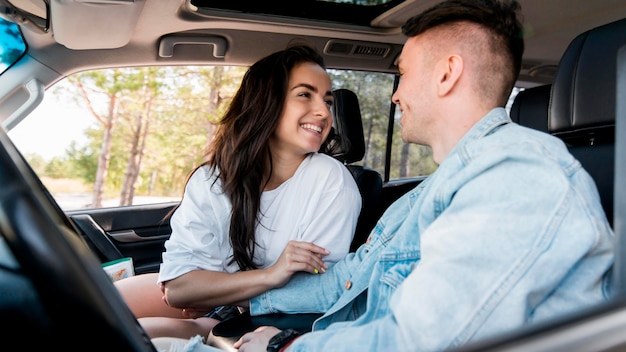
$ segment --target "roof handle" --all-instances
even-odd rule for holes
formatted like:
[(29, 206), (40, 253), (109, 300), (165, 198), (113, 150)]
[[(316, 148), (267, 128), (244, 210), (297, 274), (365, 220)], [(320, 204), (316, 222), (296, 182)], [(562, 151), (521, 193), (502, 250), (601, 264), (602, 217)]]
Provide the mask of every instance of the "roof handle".
[(174, 53), (174, 47), (177, 45), (213, 45), (213, 56), (216, 58), (224, 58), (227, 47), (227, 42), (225, 38), (217, 36), (168, 36), (161, 39), (159, 46), (159, 56), (164, 58), (173, 57)]
[(44, 95), (45, 89), (41, 82), (36, 79), (32, 79), (25, 84), (19, 86), (4, 97), (0, 97), (0, 101), (4, 107), (8, 107), (15, 110), (7, 110), (8, 115), (3, 122), (1, 117), (5, 115), (5, 111), (0, 110), (0, 125), (10, 131), (15, 126), (39, 105), (43, 99)]

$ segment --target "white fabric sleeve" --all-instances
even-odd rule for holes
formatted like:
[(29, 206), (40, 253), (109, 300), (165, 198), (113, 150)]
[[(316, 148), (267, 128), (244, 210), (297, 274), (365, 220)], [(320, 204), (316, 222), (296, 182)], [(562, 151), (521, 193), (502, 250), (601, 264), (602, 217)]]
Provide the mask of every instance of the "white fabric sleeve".
[(354, 178), (344, 165), (329, 156), (321, 154), (315, 154), (314, 162), (310, 163), (305, 173), (308, 180), (303, 181), (316, 185), (314, 189), (315, 194), (300, 194), (299, 200), (307, 204), (305, 218), (301, 222), (298, 240), (312, 242), (331, 251), (330, 255), (323, 259), (327, 262), (334, 263), (342, 259), (347, 255), (354, 233), (360, 212), (362, 200)]
[(206, 270), (234, 272), (238, 266), (228, 265), (232, 252), (228, 238), (228, 228), (223, 228), (229, 224), (231, 206), (228, 199), (221, 191), (221, 184), (210, 175), (208, 166), (204, 166), (194, 172), (187, 183), (182, 201), (172, 216), (170, 223), (172, 229), (170, 238), (165, 242), (165, 250), (159, 274), (158, 282), (168, 281), (191, 271), (202, 269)]

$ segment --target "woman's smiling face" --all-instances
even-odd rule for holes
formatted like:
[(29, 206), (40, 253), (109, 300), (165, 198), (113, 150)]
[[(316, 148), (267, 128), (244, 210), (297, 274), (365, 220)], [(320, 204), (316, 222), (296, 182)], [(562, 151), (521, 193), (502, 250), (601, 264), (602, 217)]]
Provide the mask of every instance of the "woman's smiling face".
[(333, 101), (330, 78), (323, 68), (313, 62), (305, 62), (295, 66), (291, 71), (283, 109), (279, 123), (270, 141), (270, 145), (273, 150), (289, 150), (297, 154), (305, 155), (309, 153), (318, 151), (321, 145), (328, 135), (332, 126), (333, 118), (330, 109)]

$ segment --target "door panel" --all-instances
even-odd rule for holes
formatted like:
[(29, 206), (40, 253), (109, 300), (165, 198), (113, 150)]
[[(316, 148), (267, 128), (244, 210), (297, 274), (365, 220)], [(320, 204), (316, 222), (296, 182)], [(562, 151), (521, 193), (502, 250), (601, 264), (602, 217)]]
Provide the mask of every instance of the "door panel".
[[(93, 209), (86, 209), (67, 211), (65, 212), (78, 229), (80, 233), (91, 249), (95, 252), (102, 262), (110, 261), (126, 257), (132, 257), (136, 274), (152, 272), (157, 272), (162, 259), (161, 255), (164, 250), (164, 242), (169, 238), (171, 231), (169, 220), (171, 213), (180, 202), (175, 202)], [(387, 182), (383, 188), (383, 200), (379, 214), (382, 214), (387, 207), (406, 192), (412, 189), (424, 179), (418, 178)]]
[(161, 255), (164, 250), (164, 242), (169, 238), (171, 231), (169, 224), (169, 216), (179, 202), (168, 202), (155, 204), (108, 208), (90, 209), (84, 209), (65, 212), (76, 226), (89, 246), (98, 256), (102, 262), (104, 262), (126, 257), (132, 257), (136, 274), (158, 271), (161, 260)]

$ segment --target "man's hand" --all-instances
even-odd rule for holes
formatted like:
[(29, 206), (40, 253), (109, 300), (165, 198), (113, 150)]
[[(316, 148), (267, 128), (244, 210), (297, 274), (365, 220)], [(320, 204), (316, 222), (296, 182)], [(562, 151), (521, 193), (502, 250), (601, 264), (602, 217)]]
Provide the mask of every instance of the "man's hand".
[(213, 311), (213, 310), (202, 309), (188, 308), (184, 308), (183, 310), (182, 308), (182, 313), (183, 317), (190, 319), (194, 319), (205, 316), (207, 314)]
[(247, 333), (240, 338), (233, 346), (241, 352), (266, 352), (269, 341), (274, 335), (278, 334), (281, 330), (274, 327), (268, 326), (264, 326), (257, 328), (254, 332)]

